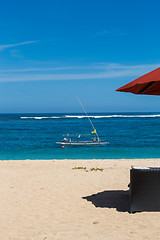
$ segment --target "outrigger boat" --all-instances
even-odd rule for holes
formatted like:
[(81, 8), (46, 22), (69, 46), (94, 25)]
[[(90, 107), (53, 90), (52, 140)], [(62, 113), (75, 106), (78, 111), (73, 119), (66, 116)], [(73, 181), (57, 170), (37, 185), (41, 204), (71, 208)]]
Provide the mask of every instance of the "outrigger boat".
[[(74, 136), (72, 135), (67, 134), (65, 138), (61, 141), (60, 142), (56, 142), (56, 144), (65, 145), (73, 145), (77, 146), (90, 145), (94, 146), (97, 145), (105, 145), (110, 143), (107, 142), (103, 142), (105, 141), (101, 140), (95, 136), (89, 141), (72, 141), (71, 136)], [(81, 135), (77, 135), (78, 137), (78, 139)], [(83, 135), (85, 135), (87, 135), (86, 134), (82, 134)], [(87, 134), (88, 135), (92, 135), (91, 134)]]
[[(99, 138), (98, 134), (91, 120), (83, 106), (79, 99), (78, 100), (82, 107), (84, 111), (90, 122), (93, 129), (94, 130), (90, 133), (92, 134), (81, 134), (73, 135), (67, 134), (62, 136), (65, 136), (63, 140), (59, 142), (56, 142), (56, 144), (63, 145), (61, 146), (68, 145), (73, 145), (78, 146), (89, 145), (93, 146), (102, 145), (106, 145), (110, 143), (106, 142), (105, 142)], [(83, 135), (92, 135), (92, 139), (89, 141), (82, 141), (76, 140), (78, 141), (72, 141), (71, 137), (76, 136), (78, 137), (78, 140), (81, 136), (85, 136)]]

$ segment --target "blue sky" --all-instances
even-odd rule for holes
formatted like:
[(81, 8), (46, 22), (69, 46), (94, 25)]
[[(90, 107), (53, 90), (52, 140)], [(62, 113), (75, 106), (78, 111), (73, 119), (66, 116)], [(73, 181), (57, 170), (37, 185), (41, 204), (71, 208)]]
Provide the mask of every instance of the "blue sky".
[(101, 0), (97, 1), (83, 0), (79, 1), (63, 0), (56, 1), (52, 0), (40, 1), (41, 0), (23, 1), (18, 0), (12, 1), (6, 0), (1, 3), (0, 12), (0, 113), (39, 112), (81, 112), (82, 110), (75, 96), (78, 95), (88, 112), (145, 111), (160, 111), (160, 98), (156, 96), (138, 96), (131, 94), (119, 93), (114, 90), (130, 81), (160, 66), (160, 33), (159, 29), (160, 17), (159, 13), (160, 3), (157, 1), (121, 1), (117, 0), (113, 1)]

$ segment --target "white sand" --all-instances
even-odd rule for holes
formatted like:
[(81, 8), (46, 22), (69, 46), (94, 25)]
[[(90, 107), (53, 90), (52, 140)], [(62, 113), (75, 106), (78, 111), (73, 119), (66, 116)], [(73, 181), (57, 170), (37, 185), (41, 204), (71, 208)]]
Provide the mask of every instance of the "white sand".
[[(140, 160), (125, 160), (68, 160), (32, 161), (28, 160), (22, 161), (0, 161), (0, 240), (85, 240), (89, 239), (96, 240), (114, 239), (133, 240), (150, 239), (155, 240), (160, 239), (160, 212), (145, 212), (133, 214), (129, 214), (127, 210), (128, 204), (128, 194), (129, 172), (131, 165), (138, 166), (155, 166), (160, 167), (160, 159)], [(89, 171), (93, 167), (103, 168), (103, 171)], [(86, 170), (81, 169), (73, 170), (72, 167), (86, 167)]]

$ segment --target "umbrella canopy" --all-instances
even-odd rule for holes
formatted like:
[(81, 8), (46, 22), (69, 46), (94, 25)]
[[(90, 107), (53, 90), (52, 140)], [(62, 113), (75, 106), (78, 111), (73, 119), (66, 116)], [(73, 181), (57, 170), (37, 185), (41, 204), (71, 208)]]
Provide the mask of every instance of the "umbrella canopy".
[(160, 67), (144, 75), (129, 83), (117, 89), (116, 91), (125, 92), (130, 92), (136, 94), (153, 95), (160, 95)]

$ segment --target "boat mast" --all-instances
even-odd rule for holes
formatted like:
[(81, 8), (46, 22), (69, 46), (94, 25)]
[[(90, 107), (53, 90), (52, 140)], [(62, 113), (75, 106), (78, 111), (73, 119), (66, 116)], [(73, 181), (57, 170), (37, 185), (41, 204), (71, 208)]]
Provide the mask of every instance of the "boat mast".
[(86, 115), (89, 120), (94, 131), (97, 137), (97, 138), (99, 142), (99, 137), (95, 128), (91, 120), (86, 111), (79, 98), (78, 98), (76, 95), (77, 99), (82, 107)]

